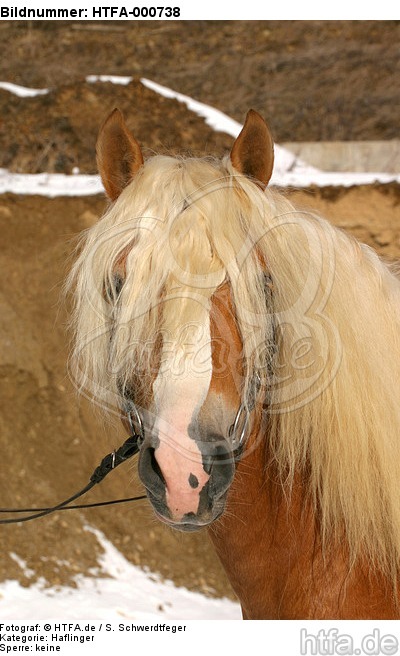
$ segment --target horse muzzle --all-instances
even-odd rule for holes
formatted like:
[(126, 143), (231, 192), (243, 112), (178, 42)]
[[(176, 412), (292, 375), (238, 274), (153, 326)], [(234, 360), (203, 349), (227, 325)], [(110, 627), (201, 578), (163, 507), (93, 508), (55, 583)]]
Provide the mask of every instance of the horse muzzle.
[(140, 478), (146, 489), (148, 497), (158, 518), (168, 525), (182, 531), (194, 531), (210, 524), (222, 514), (225, 506), (226, 497), (235, 473), (235, 461), (234, 456), (227, 442), (222, 438), (212, 440), (208, 442), (195, 442), (192, 449), (184, 451), (172, 442), (167, 443), (151, 436), (146, 438), (141, 448), (138, 469)]

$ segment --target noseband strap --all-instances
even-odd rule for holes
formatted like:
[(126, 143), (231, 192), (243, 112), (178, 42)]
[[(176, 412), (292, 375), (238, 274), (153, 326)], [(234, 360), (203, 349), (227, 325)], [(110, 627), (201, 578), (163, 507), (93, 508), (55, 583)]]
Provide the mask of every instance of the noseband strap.
[[(228, 436), (231, 440), (231, 445), (235, 459), (241, 456), (248, 432), (250, 421), (250, 416), (255, 407), (257, 399), (261, 386), (261, 377), (257, 371), (253, 375), (249, 390), (247, 401), (241, 403), (236, 414), (235, 418), (228, 431)], [(137, 436), (137, 446), (138, 452), (145, 438), (144, 424), (140, 413), (137, 407), (131, 399), (125, 396), (124, 401), (124, 408), (132, 434)]]

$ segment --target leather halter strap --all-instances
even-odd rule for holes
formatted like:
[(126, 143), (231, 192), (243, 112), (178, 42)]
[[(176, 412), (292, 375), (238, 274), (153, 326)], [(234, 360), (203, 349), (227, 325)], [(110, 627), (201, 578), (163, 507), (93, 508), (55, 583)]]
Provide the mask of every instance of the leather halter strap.
[[(255, 407), (261, 386), (261, 378), (257, 371), (253, 375), (250, 386), (250, 390), (247, 401), (242, 401), (238, 409), (234, 420), (228, 430), (228, 436), (230, 440), (234, 458), (236, 459), (242, 454), (249, 428), (250, 420), (250, 416)], [(141, 445), (145, 437), (145, 431), (143, 421), (140, 413), (137, 407), (131, 399), (125, 397), (124, 408), (132, 434), (138, 434), (138, 450), (140, 450)]]

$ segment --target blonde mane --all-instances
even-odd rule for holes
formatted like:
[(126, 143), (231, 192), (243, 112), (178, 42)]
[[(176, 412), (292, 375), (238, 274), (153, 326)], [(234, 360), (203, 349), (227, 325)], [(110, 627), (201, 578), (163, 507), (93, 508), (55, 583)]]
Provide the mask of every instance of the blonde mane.
[[(235, 173), (229, 160), (178, 159), (158, 156), (150, 159), (96, 225), (85, 234), (68, 283), (75, 293), (73, 371), (79, 389), (110, 410), (121, 405), (121, 391), (139, 371), (151, 384), (160, 333), (184, 354), (190, 339), (190, 327), (209, 311), (212, 294), (225, 280), (229, 282), (243, 343), (243, 359), (246, 373), (241, 394), (246, 399), (254, 370), (260, 375), (268, 402), (272, 431), (267, 437), (283, 477), (290, 486), (297, 471), (307, 472), (311, 497), (317, 510), (324, 542), (346, 535), (352, 562), (362, 553), (373, 563), (395, 577), (400, 563), (400, 408), (398, 390), (400, 379), (400, 281), (373, 251), (314, 215), (296, 210), (286, 197), (272, 189), (264, 192), (245, 176)], [(123, 258), (125, 282), (119, 294), (113, 292), (115, 269)]]

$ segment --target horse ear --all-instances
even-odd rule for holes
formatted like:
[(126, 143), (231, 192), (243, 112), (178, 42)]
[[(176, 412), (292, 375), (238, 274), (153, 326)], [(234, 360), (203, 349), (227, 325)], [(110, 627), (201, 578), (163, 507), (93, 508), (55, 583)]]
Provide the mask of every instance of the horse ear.
[(264, 119), (256, 111), (251, 109), (247, 114), (245, 123), (232, 148), (230, 156), (232, 164), (237, 171), (262, 183), (262, 185), (267, 186), (272, 174), (274, 159), (274, 148), (272, 136)]
[(128, 129), (122, 114), (119, 109), (114, 109), (105, 121), (99, 132), (96, 147), (97, 165), (104, 187), (108, 196), (112, 201), (116, 200), (122, 191), (132, 179), (144, 162), (140, 146)]

